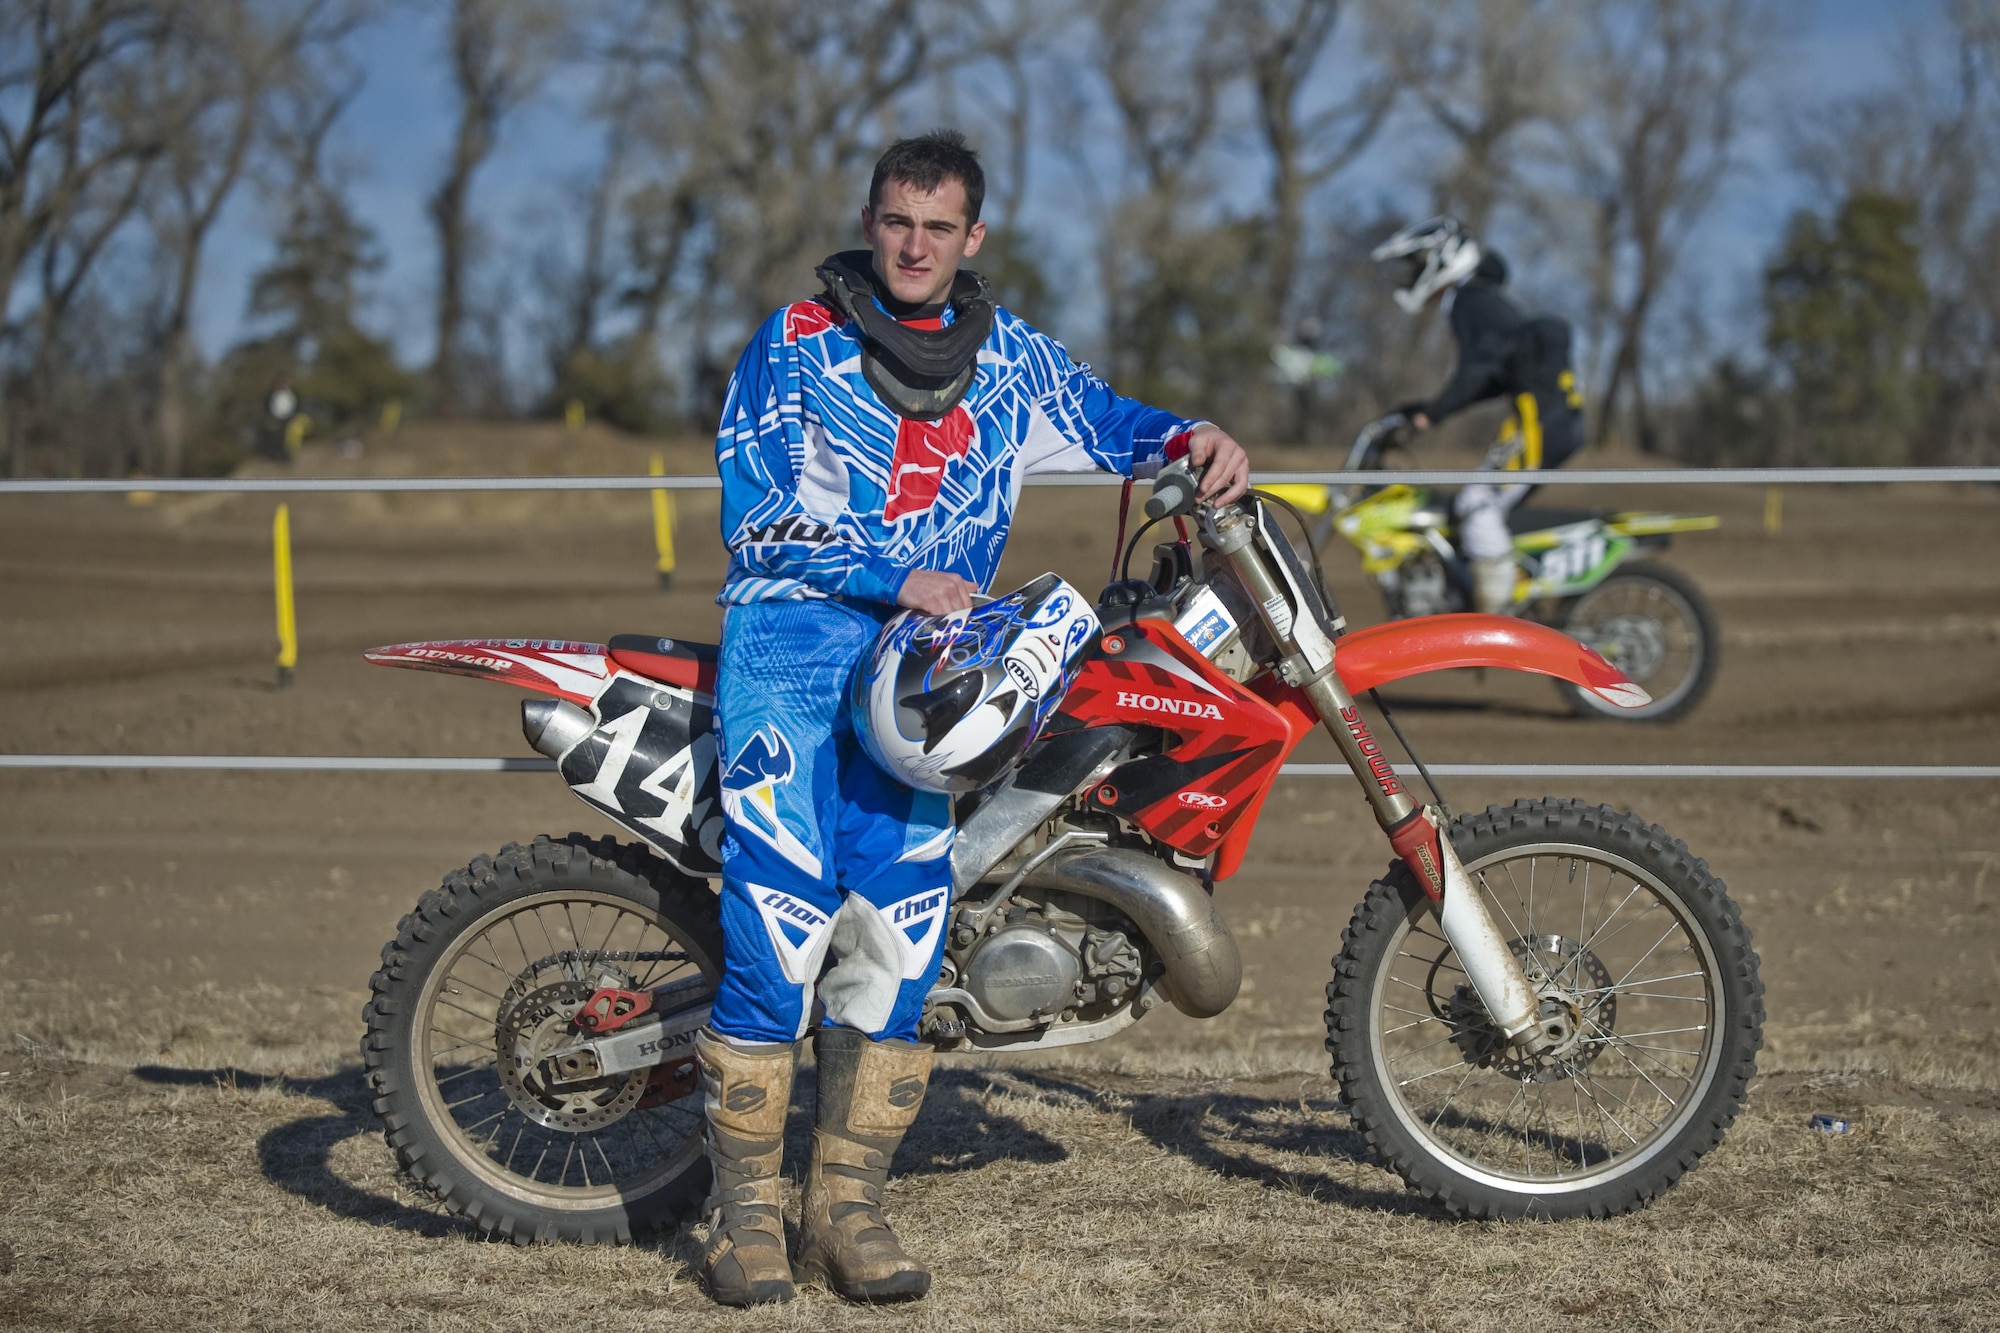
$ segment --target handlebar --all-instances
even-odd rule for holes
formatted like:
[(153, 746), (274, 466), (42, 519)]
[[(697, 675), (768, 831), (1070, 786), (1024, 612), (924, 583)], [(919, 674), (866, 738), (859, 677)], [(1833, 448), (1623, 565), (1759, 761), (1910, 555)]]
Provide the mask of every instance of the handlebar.
[(1402, 413), (1391, 413), (1364, 426), (1350, 450), (1344, 470), (1353, 471), (1376, 470), (1380, 467), (1381, 455), (1384, 448), (1395, 443), (1410, 427), (1410, 420)]
[[(1183, 458), (1165, 465), (1154, 478), (1151, 494), (1143, 506), (1146, 517), (1152, 521), (1191, 514), (1197, 507), (1204, 469)], [(1410, 427), (1409, 419), (1401, 413), (1392, 413), (1369, 423), (1360, 432), (1349, 452), (1344, 471), (1379, 470), (1382, 451), (1395, 443)]]

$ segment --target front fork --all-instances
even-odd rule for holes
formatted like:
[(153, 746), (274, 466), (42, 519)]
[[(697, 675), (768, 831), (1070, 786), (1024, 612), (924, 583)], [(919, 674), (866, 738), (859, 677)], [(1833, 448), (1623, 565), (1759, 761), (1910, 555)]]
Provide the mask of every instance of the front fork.
[(1284, 654), (1277, 667), (1281, 677), (1308, 697), (1361, 785), (1374, 813), (1397, 855), (1408, 865), (1435, 906), (1444, 938), (1454, 949), (1483, 1007), (1510, 1044), (1536, 1054), (1554, 1040), (1540, 1026), (1539, 997), (1455, 852), (1436, 806), (1418, 806), (1406, 790), (1334, 667), (1334, 642), (1310, 608), (1317, 603), (1302, 576), (1269, 541), (1258, 554), (1260, 516), (1254, 506), (1233, 506), (1216, 515), (1208, 544), (1227, 558), (1259, 605), (1261, 618)]

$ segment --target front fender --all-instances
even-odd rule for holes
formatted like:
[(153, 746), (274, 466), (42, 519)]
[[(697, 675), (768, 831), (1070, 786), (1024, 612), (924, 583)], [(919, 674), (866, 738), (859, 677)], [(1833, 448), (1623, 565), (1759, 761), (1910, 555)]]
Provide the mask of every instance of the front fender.
[(1651, 702), (1651, 696), (1590, 648), (1558, 630), (1515, 617), (1462, 612), (1389, 622), (1345, 635), (1336, 642), (1335, 668), (1350, 692), (1355, 694), (1417, 674), (1454, 668), (1493, 667), (1550, 676), (1579, 686), (1622, 708), (1640, 708)]

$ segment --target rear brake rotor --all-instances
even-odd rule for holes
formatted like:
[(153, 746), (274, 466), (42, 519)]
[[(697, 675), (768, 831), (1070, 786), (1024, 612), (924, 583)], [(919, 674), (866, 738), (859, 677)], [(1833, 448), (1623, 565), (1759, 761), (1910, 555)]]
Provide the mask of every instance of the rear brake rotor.
[(545, 1126), (574, 1133), (598, 1129), (615, 1121), (634, 1108), (646, 1093), (649, 1070), (554, 1086), (546, 1077), (550, 1055), (583, 1037), (573, 1019), (598, 986), (584, 981), (565, 980), (533, 990), (504, 1007), (496, 1021), (495, 1040), (499, 1082), (517, 1108), (528, 1118)]

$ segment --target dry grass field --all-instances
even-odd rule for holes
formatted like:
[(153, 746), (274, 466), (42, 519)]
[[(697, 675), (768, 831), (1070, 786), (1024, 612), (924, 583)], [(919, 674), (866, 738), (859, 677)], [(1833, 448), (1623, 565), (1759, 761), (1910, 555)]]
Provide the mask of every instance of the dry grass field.
[[(1035, 1056), (946, 1059), (892, 1190), (893, 1216), (939, 1277), (927, 1302), (893, 1310), (853, 1308), (815, 1290), (783, 1310), (720, 1311), (694, 1285), (684, 1234), (625, 1249), (520, 1249), (477, 1241), (399, 1180), (365, 1101), (355, 1051), (366, 978), (400, 914), (446, 871), (511, 839), (603, 826), (549, 776), (0, 772), (0, 1329), (874, 1328), (1573, 1329), (2000, 1327), (2000, 785), (1694, 782), (1447, 783), (1462, 809), (1530, 794), (1576, 795), (1633, 809), (1685, 839), (1733, 888), (1763, 956), (1770, 1024), (1748, 1112), (1700, 1169), (1644, 1213), (1600, 1223), (1459, 1224), (1428, 1209), (1368, 1155), (1327, 1078), (1320, 1010), (1342, 925), (1387, 853), (1351, 786), (1284, 779), (1244, 871), (1218, 893), (1246, 955), (1244, 997), (1206, 1024), (1158, 1013), (1113, 1042)], [(272, 688), (267, 498), (0, 502), (0, 751), (524, 754), (511, 691), (362, 664), (362, 647), (414, 638), (515, 634), (597, 639), (626, 630), (709, 636), (721, 559), (712, 496), (683, 496), (680, 586), (656, 588), (643, 495), (311, 497), (293, 504), (303, 655), (293, 688)], [(1722, 530), (1685, 539), (1671, 557), (1715, 598), (1726, 636), (1713, 697), (1684, 723), (1640, 729), (1570, 719), (1542, 681), (1441, 676), (1393, 696), (1419, 750), (1437, 760), (2000, 762), (2000, 494), (1926, 488), (1793, 490), (1780, 536), (1760, 532), (1761, 494), (1693, 488), (1644, 493), (1643, 504), (1723, 514)], [(310, 472), (643, 472), (650, 448), (604, 435), (518, 430), (405, 435), (350, 463), (308, 451)], [(1112, 524), (1108, 491), (1037, 491), (1009, 554), (1008, 580), (1053, 566), (1081, 584), (1101, 582)], [(1358, 623), (1376, 607), (1337, 552), (1329, 570)], [(1819, 1110), (1854, 1120), (1841, 1138), (1806, 1128)], [(670, 472), (705, 466), (698, 444), (668, 450)]]

